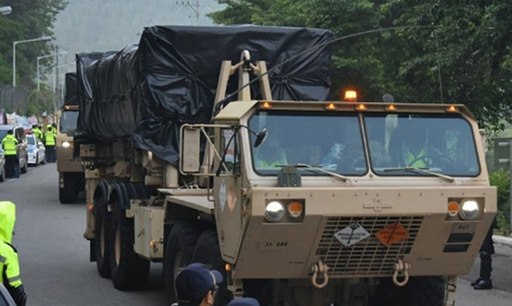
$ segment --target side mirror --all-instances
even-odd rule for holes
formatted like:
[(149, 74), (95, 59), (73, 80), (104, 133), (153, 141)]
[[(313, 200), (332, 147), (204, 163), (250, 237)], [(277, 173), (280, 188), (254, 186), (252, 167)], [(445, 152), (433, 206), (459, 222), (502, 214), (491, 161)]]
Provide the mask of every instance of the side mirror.
[(201, 129), (196, 127), (183, 127), (181, 130), (181, 139), (180, 162), (180, 167), (182, 172), (187, 173), (196, 173), (200, 172), (201, 161), (200, 160), (200, 145)]
[(266, 140), (268, 133), (266, 128), (263, 128), (260, 132), (256, 134), (256, 139), (254, 143), (254, 148), (256, 148), (259, 146)]

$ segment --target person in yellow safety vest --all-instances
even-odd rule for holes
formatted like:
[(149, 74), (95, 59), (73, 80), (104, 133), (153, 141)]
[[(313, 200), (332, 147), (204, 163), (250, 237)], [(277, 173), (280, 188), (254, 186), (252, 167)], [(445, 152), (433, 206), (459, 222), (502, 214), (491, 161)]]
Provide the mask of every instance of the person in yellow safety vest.
[(46, 149), (46, 162), (50, 163), (54, 163), (56, 160), (55, 154), (56, 136), (51, 125), (49, 125), (46, 132), (44, 136), (44, 142)]
[(287, 165), (287, 158), (284, 150), (280, 147), (275, 139), (269, 139), (266, 143), (262, 144), (261, 148), (257, 152), (255, 162), (257, 168), (275, 168), (275, 167)]
[(43, 142), (43, 134), (41, 130), (40, 130), (38, 125), (36, 124), (35, 123), (32, 127), (32, 130), (34, 134), (36, 137), (37, 142)]
[(401, 150), (402, 154), (402, 159), (406, 167), (427, 168), (431, 162), (430, 159), (427, 155), (425, 140), (425, 131), (412, 130), (409, 135), (406, 135), (407, 139), (402, 142), (402, 146)]
[(18, 257), (16, 249), (11, 245), (16, 215), (16, 208), (15, 204), (9, 201), (0, 201), (0, 270), (2, 273), (2, 282), (11, 295), (17, 306), (24, 306), (28, 296), (24, 289), (20, 274), (20, 269)]
[(12, 130), (8, 130), (7, 135), (3, 138), (2, 143), (2, 147), (4, 152), (5, 162), (5, 169), (6, 177), (15, 177), (15, 178), (19, 177), (19, 170), (16, 169), (16, 165), (19, 165), (19, 160), (17, 154), (16, 148), (18, 141), (14, 136)]

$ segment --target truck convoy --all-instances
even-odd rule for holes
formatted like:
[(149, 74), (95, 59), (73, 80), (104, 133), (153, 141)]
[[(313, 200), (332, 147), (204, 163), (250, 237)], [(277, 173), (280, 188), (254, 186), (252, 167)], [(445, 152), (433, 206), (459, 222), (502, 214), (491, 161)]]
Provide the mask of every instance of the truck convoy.
[(126, 290), (141, 288), (146, 284), (150, 263), (163, 263), (164, 285), (169, 302), (175, 301), (174, 279), (182, 267), (193, 262), (204, 262), (221, 271), (225, 276), (216, 298), (217, 305), (224, 305), (231, 299), (243, 296), (255, 297), (263, 305), (454, 305), (457, 276), (468, 273), (497, 211), (496, 189), (490, 186), (477, 122), (465, 106), (458, 104), (425, 104), (386, 102), (328, 101), (332, 35), (328, 30), (284, 27), (234, 26), (211, 27), (155, 26), (145, 28), (139, 43), (117, 52), (77, 54), (78, 130), (73, 140), (86, 174), (87, 222), (84, 237), (90, 241), (90, 257), (102, 277), (111, 278), (115, 289)]
[(74, 203), (77, 199), (80, 191), (83, 191), (85, 187), (85, 180), (83, 168), (79, 159), (74, 158), (73, 150), (74, 152), (73, 137), (76, 131), (78, 116), (78, 107), (76, 93), (76, 73), (67, 73), (65, 81), (66, 93), (64, 104), (56, 115), (56, 123), (57, 127), (56, 138), (56, 156), (57, 170), (59, 174), (59, 199), (62, 204)]

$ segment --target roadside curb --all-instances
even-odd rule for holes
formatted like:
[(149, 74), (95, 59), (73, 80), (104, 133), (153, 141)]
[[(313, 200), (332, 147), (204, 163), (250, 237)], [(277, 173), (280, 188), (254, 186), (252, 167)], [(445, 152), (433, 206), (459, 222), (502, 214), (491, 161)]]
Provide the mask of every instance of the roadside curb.
[(494, 242), (494, 243), (510, 247), (512, 247), (512, 238), (503, 236), (495, 235), (493, 235), (492, 238)]

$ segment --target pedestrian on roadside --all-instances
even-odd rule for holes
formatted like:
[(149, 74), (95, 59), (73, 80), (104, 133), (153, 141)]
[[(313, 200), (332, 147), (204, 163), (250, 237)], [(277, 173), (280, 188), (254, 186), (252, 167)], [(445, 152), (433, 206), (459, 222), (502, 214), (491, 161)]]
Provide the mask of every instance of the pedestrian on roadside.
[(172, 305), (183, 306), (209, 306), (214, 305), (215, 295), (219, 286), (223, 280), (222, 274), (218, 271), (214, 269), (210, 269), (205, 264), (199, 263), (192, 263), (184, 268), (176, 277), (175, 286), (177, 295), (178, 303)]
[(47, 130), (44, 135), (44, 140), (45, 140), (44, 144), (46, 149), (46, 162), (49, 163), (54, 163), (56, 160), (55, 154), (56, 154), (55, 150), (56, 140), (56, 136), (52, 126), (48, 124)]
[(19, 160), (16, 148), (18, 144), (18, 141), (14, 135), (12, 129), (7, 131), (7, 135), (2, 139), (1, 144), (4, 152), (5, 162), (5, 171), (6, 177), (13, 178), (19, 178)]
[(487, 233), (484, 241), (481, 247), (480, 252), (480, 275), (478, 279), (471, 283), (472, 287), (476, 290), (488, 290), (493, 288), (491, 277), (492, 267), (492, 260), (491, 256), (495, 253), (492, 237), (494, 229), (498, 228), (497, 223), (495, 218), (490, 228)]

